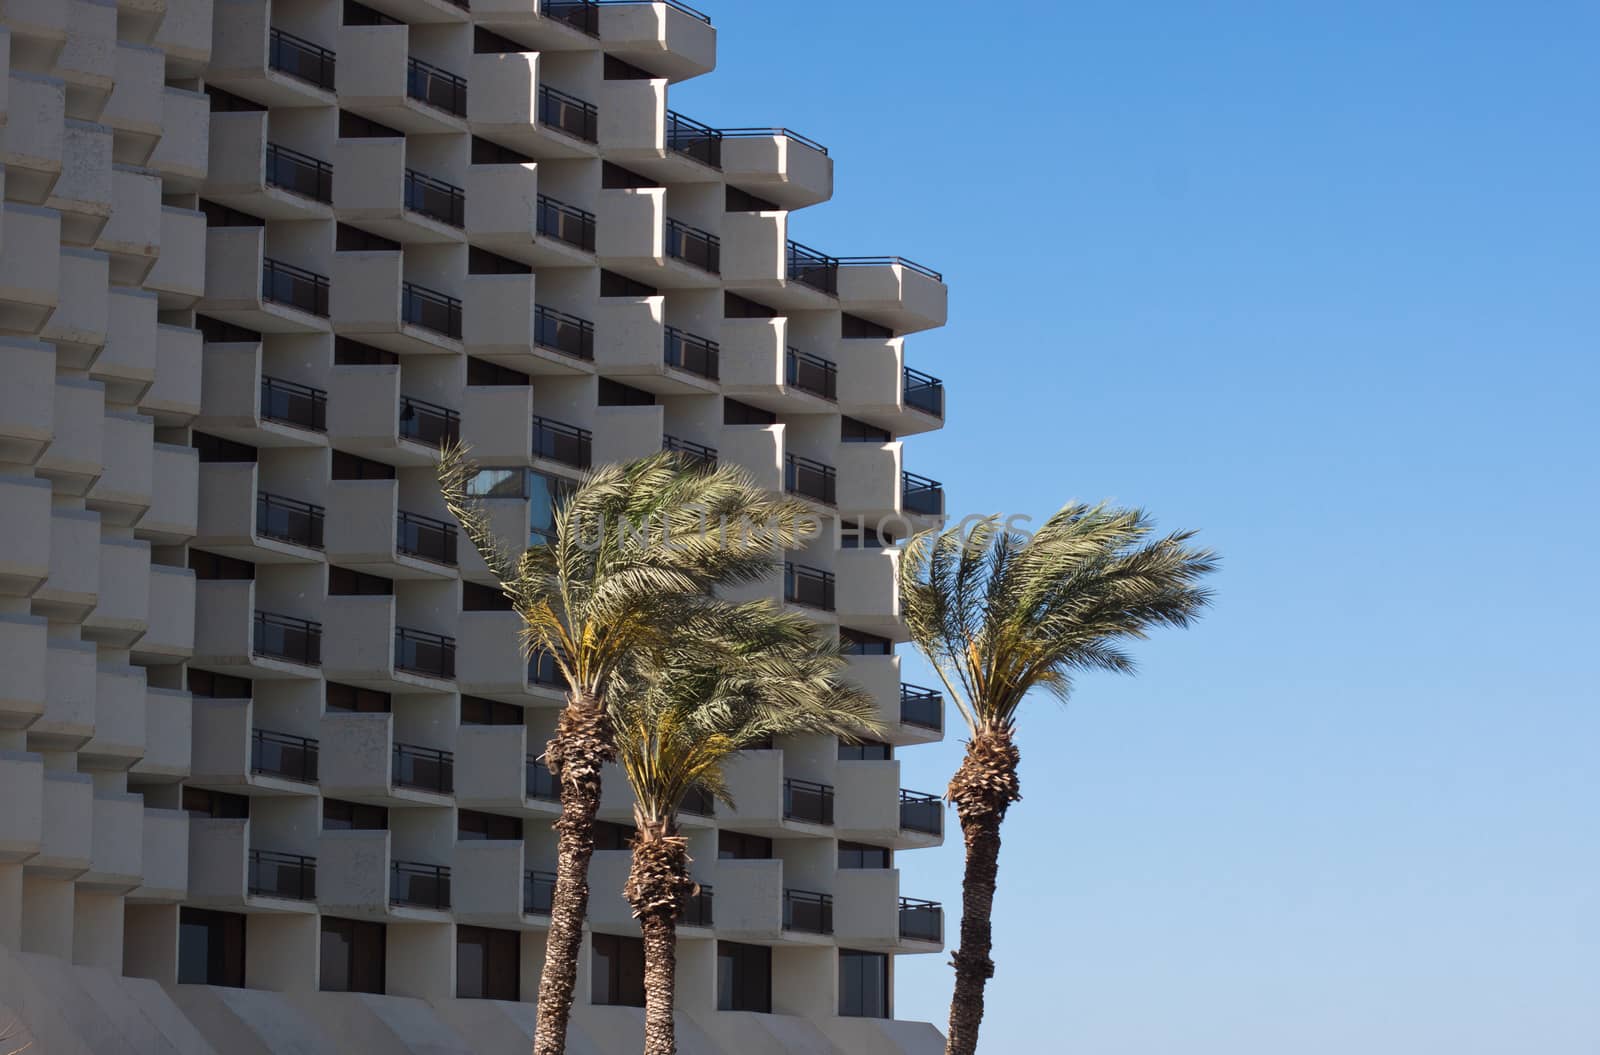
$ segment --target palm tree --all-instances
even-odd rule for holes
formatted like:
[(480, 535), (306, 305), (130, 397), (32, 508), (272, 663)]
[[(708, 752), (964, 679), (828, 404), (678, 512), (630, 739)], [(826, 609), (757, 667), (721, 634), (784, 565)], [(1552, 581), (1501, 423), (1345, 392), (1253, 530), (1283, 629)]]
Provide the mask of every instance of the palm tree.
[(771, 498), (737, 469), (706, 470), (669, 453), (597, 469), (553, 506), (553, 538), (548, 544), (510, 550), (495, 537), (487, 511), (474, 486), (477, 471), (460, 445), (444, 450), (437, 473), (443, 499), (523, 620), (525, 650), (550, 656), (567, 685), (567, 700), (543, 758), (559, 783), (562, 812), (557, 822), (558, 856), (545, 963), (540, 983), (534, 1055), (561, 1055), (564, 1049), (588, 900), (587, 870), (593, 851), (594, 822), (601, 795), (601, 767), (616, 757), (614, 729), (608, 709), (609, 689), (619, 668), (634, 652), (665, 648), (676, 638), (726, 634), (730, 606), (713, 598), (714, 588), (756, 581), (775, 570), (778, 550), (796, 544), (810, 516), (798, 501)]
[(624, 890), (642, 930), (645, 962), (645, 1055), (675, 1055), (674, 1007), (676, 926), (686, 900), (698, 890), (690, 874), (686, 839), (678, 833), (677, 811), (686, 794), (699, 790), (732, 805), (722, 767), (735, 752), (779, 735), (833, 735), (850, 742), (881, 733), (871, 698), (840, 678), (845, 666), (837, 645), (821, 640), (812, 622), (762, 602), (738, 607), (732, 635), (640, 657), (613, 698), (621, 763), (636, 797), (631, 871)]
[(1119, 647), (1123, 640), (1143, 637), (1152, 625), (1187, 626), (1209, 602), (1210, 592), (1197, 584), (1218, 566), (1213, 552), (1191, 546), (1192, 531), (1153, 538), (1153, 524), (1144, 511), (1069, 504), (1050, 517), (1031, 539), (1000, 527), (997, 517), (983, 518), (965, 538), (960, 528), (917, 535), (909, 542), (901, 567), (901, 604), (913, 641), (932, 663), (969, 728), (966, 755), (948, 786), (948, 797), (958, 811), (966, 848), (959, 946), (951, 957), (956, 971), (946, 1055), (972, 1055), (976, 1051), (986, 981), (993, 975), (990, 920), (996, 880), (1001, 824), (1010, 804), (1020, 799), (1015, 731), (1019, 708), (1031, 688), (1040, 687), (1065, 701), (1075, 673), (1096, 670), (1132, 672), (1134, 660)]

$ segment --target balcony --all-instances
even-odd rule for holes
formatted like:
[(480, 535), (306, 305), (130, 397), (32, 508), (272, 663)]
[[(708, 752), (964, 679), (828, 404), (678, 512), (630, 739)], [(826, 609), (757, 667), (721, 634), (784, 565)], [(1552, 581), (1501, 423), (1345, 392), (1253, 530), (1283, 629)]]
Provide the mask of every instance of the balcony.
[(0, 210), (0, 228), (7, 244), (35, 246), (35, 252), (29, 254), (9, 253), (0, 259), (0, 330), (23, 336), (33, 336), (47, 324), (56, 309), (60, 295), (60, 216), (56, 211), (6, 202)]
[(30, 204), (44, 204), (62, 175), (66, 95), (64, 85), (57, 79), (13, 72), (8, 78), (7, 123), (0, 130), (0, 160), (7, 172), (6, 196), (14, 201)]
[(415, 58), (409, 58), (407, 65), (406, 93), (409, 98), (425, 105), (463, 119), (467, 116), (467, 84), (464, 78)]
[(256, 463), (211, 463), (199, 464), (199, 517), (194, 544), (209, 551), (259, 564), (320, 564), (326, 518), (323, 507), (294, 498), (263, 491), (258, 487), (259, 467)]
[(664, 340), (663, 361), (666, 366), (681, 370), (710, 380), (716, 380), (719, 376), (719, 346), (716, 342), (691, 334), (669, 325), (664, 328)]
[(336, 56), (333, 51), (273, 27), (269, 32), (269, 42), (267, 64), (269, 70), (328, 92), (334, 91), (336, 82)]
[(248, 852), (247, 892), (250, 896), (310, 902), (316, 898), (316, 859), (308, 856), (252, 849)]
[(48, 576), (32, 596), (32, 612), (55, 620), (77, 622), (88, 616), (98, 604), (101, 591), (99, 550), (101, 535), (98, 514), (54, 506), (50, 513)]
[(723, 133), (674, 111), (667, 110), (665, 116), (665, 145), (667, 149), (713, 169), (722, 169)]
[(448, 911), (451, 906), (451, 871), (450, 867), (396, 860), (390, 866), (389, 902), (392, 906), (439, 911)]
[(837, 387), (838, 369), (834, 361), (791, 347), (786, 349), (785, 360), (785, 383), (789, 386), (832, 402), (837, 401)]
[(662, 449), (667, 452), (677, 454), (684, 463), (706, 471), (714, 470), (717, 465), (717, 449), (670, 435), (663, 435)]
[(82, 637), (113, 648), (130, 648), (142, 638), (148, 627), (150, 571), (150, 546), (147, 542), (102, 536), (99, 548), (99, 593), (95, 610), (82, 621)]
[(785, 819), (804, 823), (831, 826), (834, 822), (834, 790), (832, 786), (811, 781), (788, 778), (783, 781), (783, 814)]
[(785, 245), (785, 278), (789, 281), (799, 283), (831, 297), (838, 296), (839, 263), (838, 259), (790, 239)]
[[(107, 290), (105, 342), (89, 368), (89, 376), (107, 385), (107, 403), (127, 405), (142, 403), (155, 379), (158, 354), (157, 298), (140, 290), (115, 287)], [(67, 354), (57, 345), (57, 362), (64, 366), (71, 362), (70, 349)], [(101, 271), (100, 280), (106, 282), (106, 273)]]
[(454, 567), (457, 563), (457, 532), (455, 526), (442, 520), (417, 514), (400, 511), (397, 517), (397, 551), (401, 554), (445, 566)]
[(202, 580), (195, 583), (195, 641), (193, 661), (195, 668), (255, 678), (314, 678), (321, 658), (322, 624), (290, 614), (257, 609), (255, 582), (248, 580)]
[(529, 874), (523, 842), (519, 839), (458, 839), (452, 846), (452, 912), (457, 922), (513, 929), (524, 929), (528, 926)]
[(840, 550), (834, 554), (833, 569), (839, 580), (837, 612), (841, 623), (899, 641), (907, 639), (901, 619), (898, 578), (900, 551), (894, 549), (858, 548)]
[(899, 688), (899, 720), (901, 724), (939, 733), (943, 732), (943, 695), (938, 690), (902, 683)]
[(453, 637), (397, 626), (394, 632), (394, 666), (396, 671), (444, 680), (453, 680), (455, 676), (456, 641)]
[[(258, 343), (207, 343), (203, 345), (201, 383), (203, 413), (192, 422), (196, 429), (253, 446), (269, 448), (294, 447), (306, 448), (326, 446), (327, 391), (290, 379), (262, 373), (262, 346)], [(202, 468), (202, 476), (220, 464), (214, 463)]]
[(460, 441), (460, 419), (457, 411), (412, 397), (401, 395), (400, 402), (398, 436), (437, 450)]
[(212, 227), (206, 231), (206, 293), (196, 308), (205, 314), (248, 329), (275, 334), (307, 334), (328, 332), (329, 281), (326, 276), (268, 255), (265, 251), (265, 227)]
[(401, 394), (401, 367), (396, 364), (374, 365), (336, 365), (328, 375), (330, 411), (327, 424), (329, 443), (338, 449), (401, 467), (425, 467), (434, 465), (441, 443), (456, 439), (460, 432), (460, 416), (455, 410)]
[(686, 899), (677, 922), (679, 926), (686, 926), (712, 928), (715, 924), (714, 901), (714, 889), (711, 885), (700, 884), (697, 891)]
[(44, 769), (41, 755), (0, 748), (0, 799), (8, 803), (8, 808), (0, 813), (0, 862), (15, 864), (34, 857), (41, 847), (44, 806)]
[(540, 194), (537, 199), (537, 232), (540, 237), (558, 242), (572, 250), (577, 250), (583, 253), (594, 253), (596, 245), (596, 217), (594, 213), (576, 207), (544, 194)]
[(784, 489), (787, 493), (832, 506), (837, 503), (837, 488), (836, 471), (833, 467), (812, 459), (793, 454), (785, 454), (785, 476)]
[(734, 940), (776, 943), (788, 936), (784, 929), (784, 861), (780, 859), (727, 859), (711, 862), (710, 867), (719, 896), (716, 900), (716, 924), (718, 937)]
[(177, 903), (187, 898), (188, 872), (189, 818), (181, 810), (144, 808), (140, 827), (142, 840), (141, 854), (142, 870), (140, 885), (127, 896), (128, 904)]
[(452, 794), (454, 787), (454, 754), (448, 751), (398, 743), (393, 746), (391, 783), (398, 788), (406, 788), (441, 795)]
[(46, 206), (60, 211), (63, 244), (92, 248), (107, 224), (113, 205), (112, 152), (113, 132), (104, 126), (83, 124), (69, 119), (63, 133), (63, 162), (61, 174), (45, 202)]
[(715, 66), (716, 36), (709, 17), (679, 0), (658, 0), (654, 3), (598, 4), (583, 6), (594, 10), (592, 17), (598, 25), (598, 35), (606, 51), (674, 82), (708, 72)]
[[(207, 231), (204, 215), (198, 211), (162, 206), (160, 212), (160, 253), (143, 283), (145, 288), (157, 292), (161, 309), (165, 311), (190, 309), (205, 294)], [(11, 219), (8, 211), (6, 221), (9, 241)]]
[(467, 83), (461, 76), (409, 55), (411, 27), (403, 23), (390, 25), (341, 25), (338, 34), (337, 94), (340, 107), (407, 134), (466, 133)]
[(0, 693), (0, 729), (11, 731), (26, 729), (45, 713), (48, 669), (47, 619), (21, 614), (0, 614), (0, 668), (9, 671), (8, 682)]
[[(785, 425), (766, 426), (729, 426), (723, 428), (719, 445), (719, 458), (721, 462), (738, 466), (749, 473), (755, 486), (767, 491), (781, 491), (784, 487), (784, 466), (782, 453), (785, 442)], [(777, 599), (777, 590), (775, 586), (771, 596)]]
[(678, 260), (714, 275), (721, 274), (721, 240), (714, 234), (668, 217), (665, 222), (664, 251), (668, 258)]
[(942, 839), (944, 807), (943, 799), (936, 795), (901, 789), (899, 799), (899, 824), (902, 832)]
[(395, 718), (394, 714), (329, 711), (320, 719), (320, 750), (340, 763), (320, 772), (320, 787), (324, 797), (398, 808), (450, 806), (454, 777), (454, 756), (450, 751), (394, 741)]
[(838, 301), (844, 311), (867, 318), (902, 334), (944, 326), (947, 314), (947, 291), (939, 272), (900, 257), (839, 257), (838, 261)]
[(334, 105), (337, 66), (335, 52), (322, 44), (270, 25), (272, 5), (229, 5), (225, 17), (216, 17), (210, 62), (205, 72), (207, 82), (257, 101), (273, 109)]
[(910, 472), (902, 472), (902, 505), (906, 514), (912, 516), (934, 518), (942, 521), (945, 514), (944, 491), (942, 483)]
[(322, 624), (316, 621), (257, 610), (254, 615), (252, 652), (256, 657), (313, 667), (321, 664)]
[(597, 143), (598, 111), (594, 104), (544, 84), (540, 84), (537, 95), (537, 118), (540, 125), (589, 144)]
[[(466, 168), (463, 218), (465, 234), (471, 243), (512, 259), (531, 264), (538, 262), (533, 242), (537, 232), (538, 166), (534, 163), (509, 161), (502, 163), (472, 163)], [(562, 246), (561, 253), (571, 252)]]
[[(525, 706), (556, 706), (563, 700), (564, 686), (549, 657), (525, 659), (521, 644), (522, 620), (515, 612), (478, 611), (460, 613), (457, 626), (459, 687), (461, 692)], [(527, 530), (526, 504), (519, 519), (523, 533)], [(521, 753), (515, 753), (507, 764), (514, 767)]]
[(324, 547), (325, 509), (321, 506), (287, 497), (258, 491), (256, 505), (256, 536), (321, 551)]
[(53, 439), (55, 392), (55, 355), (53, 347), (41, 342), (16, 338), (0, 338), (0, 352), (7, 364), (7, 384), (0, 387), (0, 457), (10, 463), (32, 466), (51, 444)]
[(534, 458), (548, 460), (573, 468), (589, 469), (592, 462), (593, 433), (589, 430), (534, 414), (532, 420), (531, 443), (531, 453)]
[(187, 427), (199, 413), (202, 388), (202, 339), (198, 331), (184, 326), (158, 323), (156, 329), (156, 367), (154, 381), (138, 404), (140, 412), (153, 417), (158, 427)]
[(192, 771), (191, 782), (199, 786), (220, 788), (244, 794), (262, 793), (271, 795), (314, 796), (319, 779), (320, 741), (296, 733), (258, 727), (255, 702), (249, 699), (196, 698), (192, 708), (192, 757), (185, 762)]
[(319, 742), (314, 739), (255, 728), (251, 735), (251, 773), (313, 785), (318, 782)]
[[(159, 141), (164, 116), (163, 91), (165, 80), (164, 56), (158, 51), (135, 43), (119, 41), (110, 62), (114, 77), (113, 89), (99, 117), (99, 122), (113, 129), (115, 134), (114, 157), (119, 164), (145, 166)], [(12, 99), (10, 106), (15, 109), (18, 100)]]
[(791, 562), (784, 562), (784, 600), (788, 603), (829, 612), (835, 611), (835, 577), (833, 573), (820, 569)]
[[(340, 220), (357, 224), (368, 232), (406, 244), (453, 244), (461, 242), (466, 220), (466, 191), (453, 183), (424, 172), (416, 166), (418, 153), (404, 137), (339, 138), (335, 146), (331, 200)], [(420, 157), (425, 161), (431, 156), (423, 150)]]
[(524, 914), (550, 916), (557, 876), (555, 872), (538, 870), (529, 870), (524, 873), (523, 890), (523, 910)]
[(547, 766), (535, 756), (530, 755), (525, 757), (525, 794), (528, 799), (555, 803), (559, 803), (561, 798), (559, 782)]
[(52, 490), (49, 481), (27, 476), (0, 475), (0, 536), (9, 541), (0, 553), (0, 595), (27, 597), (49, 576)]
[(833, 190), (833, 164), (826, 147), (787, 128), (740, 128), (722, 130), (722, 167), (728, 183), (752, 188), (761, 196), (789, 211), (829, 200)]
[(831, 896), (823, 893), (785, 888), (783, 892), (783, 930), (830, 936), (833, 932), (833, 900)]
[(169, 192), (195, 192), (200, 190), (206, 175), (208, 155), (209, 121), (209, 98), (204, 92), (176, 87), (169, 84), (162, 91), (162, 134), (146, 165), (163, 177), (164, 188)]
[(903, 398), (905, 405), (943, 421), (945, 404), (943, 382), (938, 378), (905, 366), (903, 374)]
[(943, 909), (938, 902), (901, 897), (898, 905), (899, 933), (904, 940), (943, 944)]
[[(455, 639), (438, 631), (454, 624), (454, 604), (447, 613), (437, 602), (417, 605), (413, 610), (397, 612), (397, 598), (387, 595), (330, 595), (323, 605), (323, 617), (328, 629), (328, 645), (324, 657), (324, 669), (329, 679), (392, 693), (454, 693)], [(415, 625), (413, 621), (449, 620), (438, 624), (438, 629)], [(422, 595), (440, 599), (443, 584)]]
[(176, 75), (189, 77), (202, 75), (211, 55), (213, 31), (212, 4), (201, 0), (168, 0), (165, 15), (156, 29), (153, 44), (167, 54), (167, 63)]
[(334, 254), (331, 310), (334, 332), (400, 354), (461, 354), (462, 320), (461, 301), (445, 292), (405, 279), (402, 253), (391, 250), (338, 251)]
[[(192, 751), (192, 704), (188, 692), (147, 687), (144, 712), (146, 724), (144, 739), (145, 753), (130, 769), (131, 774), (155, 783), (168, 783), (183, 779), (189, 775)], [(189, 618), (192, 623), (193, 604), (192, 599), (189, 606)]]

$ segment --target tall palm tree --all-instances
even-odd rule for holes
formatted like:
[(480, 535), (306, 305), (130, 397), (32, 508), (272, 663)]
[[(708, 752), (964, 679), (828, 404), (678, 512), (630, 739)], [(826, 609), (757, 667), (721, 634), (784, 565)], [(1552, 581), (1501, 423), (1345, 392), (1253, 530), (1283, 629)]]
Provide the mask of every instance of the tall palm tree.
[(1198, 583), (1218, 565), (1213, 552), (1190, 545), (1192, 531), (1156, 537), (1151, 519), (1141, 510), (1069, 504), (1051, 516), (1031, 539), (1002, 528), (997, 517), (983, 518), (964, 538), (960, 527), (913, 537), (901, 565), (901, 603), (912, 639), (931, 661), (969, 728), (966, 755), (948, 786), (948, 797), (958, 811), (966, 849), (959, 945), (952, 957), (956, 973), (946, 1055), (972, 1055), (976, 1050), (986, 982), (993, 974), (990, 918), (996, 882), (1001, 824), (1010, 804), (1020, 799), (1015, 731), (1019, 709), (1029, 691), (1037, 686), (1065, 701), (1078, 671), (1132, 672), (1134, 660), (1119, 646), (1129, 638), (1143, 638), (1150, 626), (1187, 626), (1209, 602), (1210, 593)]
[(588, 900), (587, 870), (593, 851), (594, 820), (600, 802), (602, 765), (616, 758), (614, 729), (608, 709), (609, 689), (619, 668), (634, 652), (666, 648), (677, 638), (726, 634), (730, 606), (713, 598), (714, 588), (753, 582), (774, 571), (778, 552), (803, 536), (809, 515), (798, 501), (771, 498), (741, 471), (724, 467), (708, 471), (674, 455), (662, 454), (593, 471), (571, 493), (553, 502), (553, 537), (547, 545), (510, 548), (495, 537), (487, 510), (473, 486), (477, 471), (460, 445), (444, 450), (437, 472), (443, 499), (523, 620), (525, 650), (549, 655), (567, 685), (567, 700), (543, 755), (560, 788), (557, 871), (537, 1015), (534, 1055), (560, 1055), (564, 1051)]
[(677, 922), (688, 898), (695, 892), (685, 838), (678, 833), (677, 811), (686, 794), (700, 790), (732, 805), (722, 767), (734, 753), (777, 735), (830, 734), (850, 742), (880, 734), (872, 698), (841, 678), (846, 665), (836, 645), (820, 639), (811, 621), (762, 602), (738, 607), (732, 635), (638, 657), (624, 685), (613, 696), (621, 764), (636, 797), (631, 871), (624, 890), (642, 930), (645, 962), (645, 1055), (674, 1055), (675, 946)]

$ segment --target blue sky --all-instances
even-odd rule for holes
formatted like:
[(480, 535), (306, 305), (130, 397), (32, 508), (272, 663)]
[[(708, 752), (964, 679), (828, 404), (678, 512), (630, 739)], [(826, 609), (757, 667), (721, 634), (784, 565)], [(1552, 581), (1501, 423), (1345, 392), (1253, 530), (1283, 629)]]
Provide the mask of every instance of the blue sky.
[[(908, 339), (908, 361), (947, 380), (948, 429), (908, 443), (907, 467), (946, 482), (952, 511), (1046, 512), (1073, 496), (1144, 504), (1168, 527), (1194, 527), (1226, 557), (1216, 608), (1198, 628), (1139, 646), (1140, 677), (1084, 679), (1070, 707), (1038, 699), (1022, 723), (1024, 796), (1006, 825), (984, 1053), (1138, 1055), (1418, 1053), (1592, 1055), (1600, 1050), (1600, 792), (1595, 533), (1600, 274), (1600, 8), (1584, 3), (956, 3), (945, 0), (705, 0), (719, 27), (719, 71), (673, 91), (673, 107), (716, 125), (787, 124), (828, 144), (836, 160), (836, 199), (792, 218), (791, 236), (835, 254), (899, 253), (944, 270), (951, 290), (948, 328)], [(898, 1014), (943, 1022), (950, 985), (943, 956), (900, 961)], [(903, 893), (959, 906), (959, 838), (939, 851), (903, 855)], [(907, 786), (940, 791), (961, 749), (955, 741), (902, 753)]]

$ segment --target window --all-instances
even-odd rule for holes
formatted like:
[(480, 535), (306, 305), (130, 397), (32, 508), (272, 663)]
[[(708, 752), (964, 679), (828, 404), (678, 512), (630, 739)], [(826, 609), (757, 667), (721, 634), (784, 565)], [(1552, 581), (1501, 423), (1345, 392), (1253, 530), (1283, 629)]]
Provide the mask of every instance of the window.
[(241, 227), (264, 227), (265, 221), (261, 218), (249, 213), (205, 199), (199, 199), (199, 209), (204, 216), (208, 228), (220, 227), (224, 228)]
[(522, 840), (522, 821), (518, 818), (463, 809), (458, 811), (458, 839), (466, 841), (483, 840)]
[(535, 159), (489, 140), (474, 136), (471, 140), (471, 150), (470, 163), (476, 165), (507, 164), (533, 164)]
[(771, 1013), (771, 951), (769, 947), (722, 941), (717, 942), (717, 1010)]
[(840, 1015), (847, 1017), (889, 1018), (889, 967), (887, 954), (852, 950), (840, 950)]
[(519, 386), (526, 387), (531, 383), (528, 374), (488, 361), (468, 356), (467, 363), (467, 385), (472, 386), (515, 387)]
[(260, 332), (197, 313), (195, 317), (195, 327), (202, 335), (203, 343), (243, 343), (248, 344), (261, 343), (262, 337)]
[(205, 671), (191, 668), (187, 673), (187, 689), (193, 696), (222, 699), (249, 699), (253, 697), (253, 683), (248, 679)]
[(848, 313), (841, 313), (841, 338), (852, 338), (887, 339), (894, 336), (893, 330)]
[(255, 567), (253, 563), (192, 548), (189, 554), (189, 568), (195, 573), (197, 580), (252, 580), (255, 576)]
[(841, 416), (841, 442), (859, 442), (882, 443), (891, 442), (893, 438), (891, 432), (847, 416)]
[(335, 799), (323, 799), (323, 830), (387, 830), (388, 811), (385, 807), (349, 802)]
[(893, 642), (888, 638), (849, 628), (840, 627), (840, 639), (842, 650), (846, 655), (880, 655), (887, 656), (895, 654)]
[(593, 934), (591, 976), (592, 1003), (598, 1005), (643, 1007), (645, 1003), (643, 941), (637, 938), (606, 934)]
[(365, 344), (346, 337), (336, 336), (334, 340), (334, 361), (336, 365), (396, 365), (400, 361), (397, 353)]
[(774, 309), (731, 292), (725, 292), (725, 301), (724, 314), (725, 318), (778, 318), (778, 312)]
[(618, 273), (602, 269), (600, 297), (645, 297), (657, 295), (658, 291), (653, 287)]
[(400, 243), (343, 223), (337, 223), (336, 228), (336, 251), (377, 251), (396, 252), (400, 251)]
[(858, 521), (845, 521), (840, 524), (840, 549), (883, 548), (894, 543), (894, 536), (889, 532), (880, 533), (875, 526), (864, 526)]
[(181, 807), (191, 817), (215, 819), (245, 819), (249, 817), (249, 798), (245, 796), (187, 786), (182, 791)]
[(339, 712), (374, 713), (389, 713), (391, 709), (391, 699), (389, 693), (332, 682), (327, 682), (325, 688), (326, 711)]
[(889, 848), (859, 843), (840, 841), (838, 845), (838, 869), (887, 869), (892, 867), (892, 852)]
[(246, 98), (213, 86), (208, 85), (205, 90), (209, 100), (210, 112), (262, 112), (268, 108)]
[(532, 274), (532, 266), (476, 247), (469, 247), (468, 266), (468, 274)]
[(868, 741), (858, 744), (848, 744), (841, 742), (838, 748), (838, 760), (848, 760), (885, 761), (892, 759), (892, 748), (889, 744), (875, 741)]
[(457, 926), (457, 997), (467, 999), (487, 999), (515, 1001), (520, 999), (520, 936), (519, 932), (469, 926)]
[(773, 842), (770, 838), (723, 829), (718, 832), (718, 859), (772, 859)]
[(515, 705), (463, 694), (460, 701), (460, 721), (462, 725), (516, 726), (524, 724), (523, 710)]
[(179, 984), (197, 984), (243, 988), (245, 984), (245, 915), (219, 912), (184, 907), (180, 909), (180, 936), (178, 978)]
[(479, 27), (474, 27), (473, 51), (480, 54), (487, 53), (493, 54), (500, 53), (521, 53), (530, 49), (508, 38)]
[[(602, 163), (602, 189), (628, 189), (651, 188), (661, 186), (661, 182), (611, 162), (607, 161)], [(615, 294), (624, 295), (650, 296), (654, 293), (640, 293), (638, 294)]]
[(603, 76), (605, 80), (646, 80), (653, 79), (654, 75), (639, 67), (626, 62), (610, 54), (606, 54), (604, 59)]
[(333, 450), (331, 460), (331, 479), (339, 480), (395, 479), (395, 468), (387, 464), (338, 450)]
[(514, 611), (512, 601), (504, 592), (497, 588), (471, 582), (463, 582), (462, 611)]
[(531, 470), (527, 475), (530, 507), (530, 546), (544, 545), (554, 541), (556, 535), (554, 522), (555, 504), (569, 495), (577, 488), (573, 481)]
[(344, 25), (361, 26), (402, 25), (401, 21), (371, 8), (354, 0), (344, 0), (343, 21)]
[(598, 401), (600, 406), (649, 406), (655, 404), (656, 399), (653, 393), (602, 376), (598, 385)]
[(356, 114), (340, 110), (338, 117), (338, 138), (403, 138), (403, 132)]
[(336, 566), (328, 566), (328, 595), (334, 596), (362, 595), (360, 596), (389, 596), (393, 594), (393, 582), (389, 579)]
[(725, 212), (757, 212), (780, 211), (781, 207), (775, 203), (744, 191), (730, 185), (726, 188), (725, 203)]
[(629, 850), (631, 841), (636, 833), (633, 826), (597, 820), (594, 825), (594, 849), (598, 851), (605, 850)]
[(191, 446), (198, 451), (198, 460), (202, 463), (253, 463), (257, 461), (257, 451), (255, 447), (194, 430), (191, 440)]
[(475, 497), (500, 499), (505, 498), (524, 499), (528, 497), (527, 470), (519, 468), (479, 470), (467, 485), (467, 493)]
[(325, 991), (383, 994), (385, 990), (386, 929), (383, 923), (352, 920), (323, 916), (321, 920), (321, 955), (320, 990)]
[(775, 413), (726, 397), (723, 402), (725, 425), (772, 425), (778, 423)]

